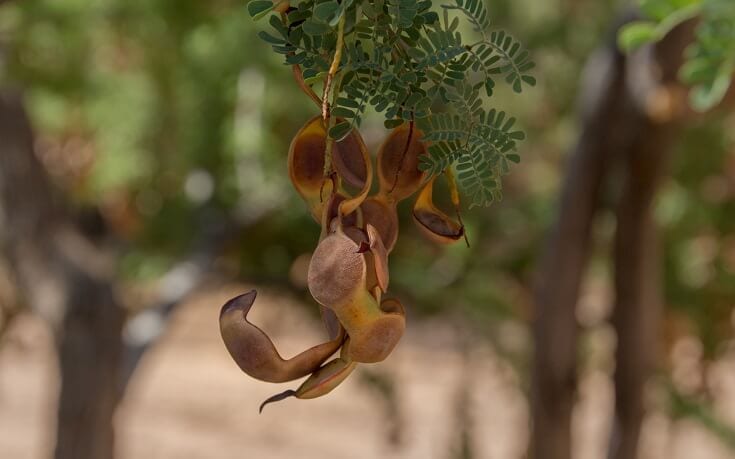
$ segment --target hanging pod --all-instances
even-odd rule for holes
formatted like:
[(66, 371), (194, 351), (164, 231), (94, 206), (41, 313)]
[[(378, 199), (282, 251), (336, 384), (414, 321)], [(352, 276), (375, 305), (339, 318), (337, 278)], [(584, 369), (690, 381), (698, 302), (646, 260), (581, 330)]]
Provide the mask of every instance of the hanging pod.
[[(334, 183), (324, 177), (324, 166), (327, 136), (323, 121), (319, 116), (315, 116), (300, 129), (292, 141), (289, 150), (288, 162), (289, 176), (296, 190), (306, 202), (312, 215), (317, 222), (321, 222), (324, 204), (329, 196), (340, 187), (340, 179)], [(356, 197), (345, 199), (341, 205), (343, 216), (352, 213), (367, 196), (372, 180), (372, 167), (367, 149), (362, 138), (357, 130), (352, 130), (343, 140), (334, 143), (332, 150), (332, 161), (337, 177), (350, 185), (360, 189)]]
[(329, 308), (344, 303), (357, 294), (365, 285), (367, 268), (364, 255), (359, 251), (360, 245), (349, 237), (342, 229), (338, 228), (335, 232), (324, 238), (318, 245), (312, 256), (308, 270), (307, 280), (310, 293), (317, 302)]
[[(350, 355), (355, 361), (365, 363), (376, 363), (384, 360), (394, 349), (405, 332), (406, 321), (404, 308), (398, 300), (392, 299), (385, 299), (378, 303), (372, 295), (368, 295), (356, 302), (358, 307), (373, 310), (377, 304), (378, 314), (368, 322), (363, 324), (351, 337), (352, 343), (350, 349)], [(347, 305), (342, 314), (348, 317), (354, 309)], [(341, 312), (337, 311), (338, 317)]]
[(357, 364), (349, 357), (350, 341), (348, 338), (342, 347), (339, 357), (329, 362), (322, 366), (313, 373), (300, 386), (297, 390), (287, 390), (281, 393), (274, 395), (263, 402), (260, 407), (260, 413), (266, 405), (270, 403), (283, 400), (290, 397), (294, 397), (300, 399), (313, 399), (328, 394), (346, 379), (352, 372)]
[(422, 132), (412, 123), (404, 123), (391, 132), (380, 147), (378, 153), (377, 165), (380, 188), (380, 194), (385, 196), (394, 201), (399, 201), (408, 197), (417, 191), (426, 174), (418, 169), (420, 157), (427, 154), (427, 147), (422, 141)]
[(359, 208), (347, 215), (340, 215), (343, 203), (349, 199), (342, 192), (336, 192), (327, 198), (326, 203), (323, 208), (323, 214), (321, 218), (321, 228), (320, 241), (330, 234), (335, 232), (338, 226), (349, 227), (357, 227), (362, 217), (362, 210)]
[(435, 242), (445, 244), (453, 243), (463, 238), (464, 234), (464, 226), (447, 215), (436, 207), (433, 201), (433, 186), (437, 176), (433, 176), (426, 184), (418, 196), (413, 209), (413, 214), (414, 220), (422, 232), (430, 239)]
[(288, 360), (284, 360), (279, 354), (270, 338), (259, 328), (247, 320), (247, 316), (255, 300), (257, 294), (254, 290), (229, 300), (222, 308), (220, 314), (220, 330), (225, 345), (233, 359), (244, 372), (254, 378), (268, 382), (280, 383), (300, 378), (313, 372), (318, 368), (335, 352), (339, 349), (345, 339), (343, 333), (339, 333), (330, 341), (313, 347)]
[(369, 231), (367, 243), (357, 243), (340, 227), (336, 232), (328, 236), (320, 242), (312, 257), (308, 272), (308, 284), (310, 292), (316, 301), (333, 311), (351, 339), (350, 357), (358, 362), (373, 363), (385, 359), (399, 341), (405, 329), (405, 315), (402, 308), (397, 308), (394, 302), (388, 302), (385, 308), (372, 293), (368, 292), (368, 264), (366, 260), (365, 252), (371, 249), (370, 236), (376, 245), (373, 254), (373, 264), (376, 271), (376, 284), (387, 286), (387, 260), (382, 254), (383, 250), (379, 246), (382, 242), (373, 229)]
[(387, 253), (391, 253), (398, 239), (399, 231), (399, 223), (396, 205), (396, 201), (388, 198), (386, 195), (378, 194), (379, 195), (369, 197), (361, 204), (360, 208), (364, 225), (372, 225), (380, 236)]
[(369, 250), (365, 250), (365, 255), (369, 257), (367, 281), (368, 291), (376, 287), (383, 293), (387, 291), (389, 283), (388, 254), (387, 250), (380, 235), (375, 228), (370, 224), (366, 224), (367, 242)]

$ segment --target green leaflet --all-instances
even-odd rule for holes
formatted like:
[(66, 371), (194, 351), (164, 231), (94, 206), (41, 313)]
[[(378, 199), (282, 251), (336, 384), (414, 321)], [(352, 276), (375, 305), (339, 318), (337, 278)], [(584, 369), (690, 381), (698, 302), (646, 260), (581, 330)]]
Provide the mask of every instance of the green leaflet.
[[(282, 54), (286, 65), (299, 64), (306, 84), (315, 86), (313, 91), (321, 95), (324, 79), (334, 57), (337, 40), (337, 24), (342, 16), (345, 21), (344, 46), (333, 90), (339, 92), (328, 99), (336, 101), (330, 113), (342, 119), (328, 131), (331, 138), (340, 139), (359, 126), (368, 107), (383, 115), (385, 128), (393, 129), (409, 121), (416, 122), (429, 146), (429, 155), (422, 159), (420, 167), (432, 175), (439, 174), (450, 167), (456, 167), (459, 183), (474, 205), (486, 205), (500, 198), (501, 177), (508, 172), (511, 163), (518, 163), (517, 143), (525, 137), (521, 131), (513, 129), (515, 120), (501, 111), (487, 110), (486, 105), (496, 86), (496, 78), (506, 82), (514, 91), (519, 93), (536, 82), (531, 73), (534, 66), (529, 54), (518, 41), (502, 30), (491, 30), (490, 15), (483, 0), (455, 0), (448, 4), (441, 4), (442, 17), (432, 10), (432, 1), (398, 0), (309, 0), (299, 3), (282, 19), (277, 14), (270, 17), (271, 30), (259, 34), (277, 53)], [(460, 18), (470, 22), (480, 39), (467, 44), (459, 30)], [(248, 8), (260, 14), (267, 9), (264, 2), (253, 0)]]

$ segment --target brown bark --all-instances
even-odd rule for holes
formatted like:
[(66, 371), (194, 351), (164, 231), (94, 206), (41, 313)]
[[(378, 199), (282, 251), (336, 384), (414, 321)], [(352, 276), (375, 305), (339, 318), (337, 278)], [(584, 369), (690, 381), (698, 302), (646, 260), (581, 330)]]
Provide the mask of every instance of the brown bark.
[[(662, 310), (660, 260), (656, 226), (652, 213), (652, 207), (660, 182), (665, 175), (667, 162), (675, 136), (677, 121), (683, 113), (683, 93), (677, 89), (677, 71), (681, 65), (684, 48), (691, 41), (693, 24), (689, 23), (676, 29), (654, 48), (642, 52), (645, 59), (632, 58), (634, 64), (644, 68), (629, 73), (629, 78), (647, 73), (659, 76), (652, 85), (635, 90), (633, 85), (640, 83), (640, 79), (629, 82), (630, 98), (637, 97), (637, 106), (643, 113), (639, 117), (638, 130), (630, 147), (623, 151), (623, 186), (616, 211), (617, 224), (614, 247), (615, 299), (612, 321), (617, 337), (615, 381), (615, 414), (609, 452), (609, 457), (615, 459), (636, 459), (640, 432), (645, 414), (644, 395), (645, 385), (654, 369), (660, 335), (660, 325)], [(650, 105), (662, 99), (674, 102), (657, 108)]]
[(566, 459), (572, 457), (571, 420), (576, 390), (577, 353), (577, 326), (575, 312), (581, 282), (589, 255), (590, 233), (603, 181), (618, 177), (623, 183), (616, 210), (618, 222), (615, 239), (615, 303), (613, 323), (618, 334), (615, 418), (610, 456), (619, 459), (631, 459), (635, 457), (644, 412), (643, 387), (652, 370), (661, 306), (655, 227), (651, 214), (651, 205), (663, 174), (665, 162), (674, 133), (674, 120), (684, 112), (683, 91), (674, 85), (684, 47), (691, 38), (692, 23), (677, 29), (656, 46), (647, 48), (632, 56), (619, 55), (613, 39), (588, 62), (582, 100), (582, 132), (567, 169), (559, 211), (540, 270), (536, 293), (535, 354), (534, 367), (532, 456), (537, 458)]
[(625, 122), (629, 111), (625, 105), (624, 92), (625, 60), (610, 45), (596, 52), (590, 60), (585, 71), (581, 104), (583, 128), (580, 138), (573, 151), (568, 165), (558, 212), (540, 268), (535, 296), (536, 312), (534, 331), (535, 345), (532, 410), (533, 424), (531, 456), (540, 459), (569, 459), (571, 455), (571, 419), (576, 391), (577, 351), (577, 325), (575, 311), (581, 282), (588, 259), (592, 221), (597, 209), (602, 184), (609, 171), (611, 159), (627, 140)]
[(0, 91), (0, 248), (9, 261), (26, 303), (49, 322), (57, 339), (61, 378), (55, 458), (60, 459), (103, 459), (113, 457), (113, 439), (112, 416), (119, 397), (122, 348), (121, 335), (124, 313), (115, 296), (102, 251), (97, 248), (76, 229), (53, 191), (48, 176), (34, 153), (32, 132), (19, 95), (10, 91)]
[(638, 440), (645, 412), (644, 401), (644, 386), (654, 367), (661, 312), (660, 283), (660, 262), (655, 224), (653, 220), (651, 205), (663, 172), (670, 136), (649, 125), (648, 136), (628, 152), (623, 192), (616, 210), (617, 224), (614, 247), (615, 275), (615, 301), (612, 320), (617, 336), (615, 384), (615, 417), (609, 457), (621, 459), (634, 459), (637, 455)]

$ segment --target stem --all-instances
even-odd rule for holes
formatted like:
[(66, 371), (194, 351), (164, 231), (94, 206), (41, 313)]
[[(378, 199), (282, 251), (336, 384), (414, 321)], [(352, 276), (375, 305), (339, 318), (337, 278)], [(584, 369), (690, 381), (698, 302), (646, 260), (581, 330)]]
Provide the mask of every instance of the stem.
[[(465, 226), (462, 220), (460, 208), (460, 195), (455, 176), (451, 166), (448, 166), (444, 172), (446, 176), (450, 193), (451, 201), (455, 209), (459, 224), (463, 227)], [(470, 245), (466, 230), (462, 233), (464, 233), (464, 237), (466, 244), (469, 249)]]
[(294, 64), (292, 67), (294, 77), (298, 85), (306, 95), (320, 107), (322, 106), (322, 101), (312, 88), (305, 83), (300, 65)]
[(414, 131), (414, 120), (412, 119), (409, 125), (409, 132), (402, 154), (399, 164), (399, 166), (395, 173), (393, 184), (391, 188), (388, 192), (389, 195), (395, 190), (400, 174), (402, 171), (403, 165), (408, 151), (410, 147)]
[(344, 13), (340, 19), (338, 27), (336, 47), (334, 56), (325, 81), (322, 100), (322, 116), (325, 122), (329, 117), (329, 105), (328, 100), (332, 82), (334, 76), (338, 70), (342, 55), (342, 51), (344, 39), (345, 15)]
[[(339, 65), (341, 60), (344, 41), (345, 14), (343, 13), (340, 19), (338, 27), (336, 47), (334, 56), (326, 78), (322, 100), (322, 117), (326, 125), (325, 127), (327, 132), (325, 152), (324, 170), (323, 177), (329, 177), (332, 172), (332, 154), (334, 139), (329, 136), (329, 132), (334, 125), (335, 121), (330, 115), (329, 93), (332, 89), (332, 81), (339, 68)], [(333, 93), (332, 105), (335, 105), (339, 90), (340, 82), (339, 80)]]
[[(315, 102), (318, 106), (322, 106), (322, 101), (309, 85), (307, 85), (304, 80), (303, 75), (301, 68), (299, 64), (294, 64), (292, 67), (293, 74), (296, 81), (298, 85), (307, 96)], [(280, 15), (282, 21), (285, 25), (287, 22), (287, 16), (285, 12), (281, 12)]]
[[(334, 139), (329, 136), (329, 132), (336, 122), (335, 117), (329, 116), (329, 108), (327, 108), (328, 117), (325, 119), (326, 123), (326, 131), (327, 133), (325, 151), (324, 172), (323, 174), (325, 178), (330, 176), (332, 172), (332, 154), (334, 143)], [(335, 105), (341, 84), (341, 74), (337, 80), (333, 94), (332, 106)], [(326, 105), (329, 105), (327, 101)], [(327, 100), (325, 96), (325, 100)]]

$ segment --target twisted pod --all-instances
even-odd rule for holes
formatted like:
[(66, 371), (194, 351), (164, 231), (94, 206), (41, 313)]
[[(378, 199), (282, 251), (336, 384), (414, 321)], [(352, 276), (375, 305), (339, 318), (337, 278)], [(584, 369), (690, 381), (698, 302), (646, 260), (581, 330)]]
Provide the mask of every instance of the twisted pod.
[[(422, 155), (428, 154), (420, 131), (411, 123), (406, 123), (393, 130), (382, 143), (377, 154), (378, 192), (368, 196), (374, 178), (370, 156), (360, 134), (355, 130), (331, 146), (331, 155), (326, 155), (328, 141), (324, 119), (318, 116), (311, 119), (298, 131), (289, 148), (288, 169), (293, 186), (305, 202), (312, 216), (321, 226), (321, 235), (308, 267), (308, 290), (319, 305), (329, 341), (315, 346), (288, 360), (283, 359), (267, 335), (246, 318), (256, 299), (255, 290), (236, 297), (223, 306), (220, 315), (220, 329), (226, 347), (233, 359), (246, 374), (267, 382), (286, 382), (310, 375), (298, 388), (277, 394), (264, 401), (261, 406), (291, 397), (302, 399), (316, 398), (329, 393), (348, 377), (358, 363), (377, 363), (388, 357), (404, 334), (406, 321), (404, 307), (397, 299), (383, 298), (389, 287), (389, 255), (395, 246), (399, 233), (397, 203), (409, 197), (422, 188), (413, 210), (414, 219), (433, 240), (444, 243), (454, 242), (462, 237), (465, 229), (433, 204), (433, 184), (436, 177), (428, 178), (418, 167)], [(328, 362), (329, 357), (339, 350), (339, 356)]]

